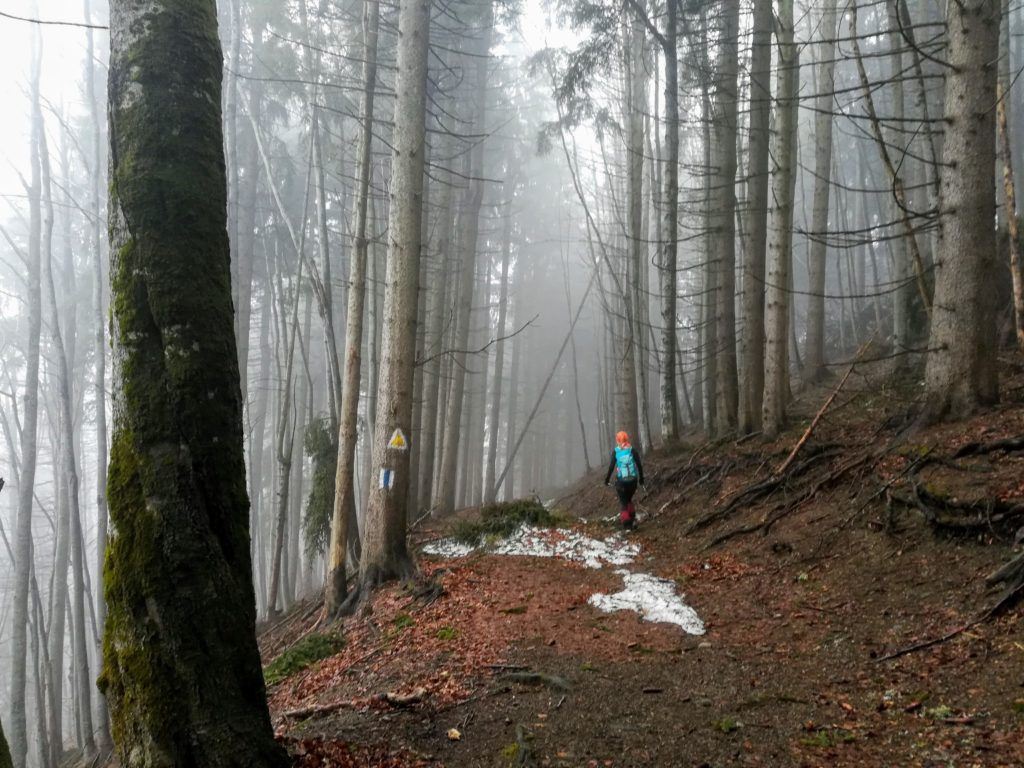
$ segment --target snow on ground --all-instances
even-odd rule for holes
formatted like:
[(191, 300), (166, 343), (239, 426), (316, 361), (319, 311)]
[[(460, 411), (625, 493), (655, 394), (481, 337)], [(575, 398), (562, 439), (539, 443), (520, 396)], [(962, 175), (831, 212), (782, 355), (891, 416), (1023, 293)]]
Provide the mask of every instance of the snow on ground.
[[(448, 538), (426, 544), (422, 549), (423, 554), (447, 558), (465, 557), (478, 549), (486, 549), (493, 554), (515, 556), (554, 557), (582, 564), (589, 568), (600, 569), (605, 565), (622, 566), (632, 563), (640, 553), (639, 544), (627, 541), (620, 532), (602, 540), (592, 538), (573, 530), (538, 528), (523, 524), (513, 534), (489, 547), (468, 545)], [(689, 634), (702, 635), (705, 631), (703, 623), (693, 608), (689, 607), (676, 592), (675, 583), (644, 573), (633, 573), (620, 567), (617, 571), (624, 579), (624, 590), (613, 594), (593, 594), (587, 602), (605, 613), (632, 609), (648, 621), (676, 624)]]
[[(548, 529), (523, 525), (507, 538), (501, 540), (488, 549), (494, 554), (516, 556), (555, 557), (569, 561), (581, 563), (590, 568), (599, 569), (606, 565), (620, 566), (632, 563), (639, 554), (639, 545), (628, 542), (620, 533), (603, 540), (594, 539), (570, 529)], [(422, 550), (424, 554), (443, 557), (460, 557), (468, 555), (478, 548), (450, 539), (446, 539), (424, 545)]]
[(689, 634), (700, 635), (705, 634), (705, 627), (695, 611), (682, 600), (682, 595), (677, 594), (674, 582), (643, 573), (632, 573), (623, 569), (617, 569), (624, 581), (624, 590), (613, 594), (594, 594), (588, 599), (588, 603), (607, 613), (623, 610), (632, 610), (638, 613), (646, 620), (652, 622), (662, 622), (676, 624)]

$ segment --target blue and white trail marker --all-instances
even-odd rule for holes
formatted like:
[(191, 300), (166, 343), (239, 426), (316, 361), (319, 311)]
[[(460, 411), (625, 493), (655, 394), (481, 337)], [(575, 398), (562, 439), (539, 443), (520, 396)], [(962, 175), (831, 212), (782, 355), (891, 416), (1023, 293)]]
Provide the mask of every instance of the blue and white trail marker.
[(385, 490), (390, 490), (393, 488), (395, 480), (395, 470), (386, 468), (380, 468), (379, 488)]

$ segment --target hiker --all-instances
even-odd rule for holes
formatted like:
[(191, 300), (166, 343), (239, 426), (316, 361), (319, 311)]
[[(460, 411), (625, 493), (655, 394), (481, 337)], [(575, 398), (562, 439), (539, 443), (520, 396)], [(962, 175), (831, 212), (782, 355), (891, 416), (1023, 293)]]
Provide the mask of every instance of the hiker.
[(638, 452), (631, 446), (628, 434), (620, 430), (616, 435), (616, 446), (612, 452), (605, 480), (605, 486), (609, 485), (613, 469), (616, 473), (615, 488), (620, 504), (620, 513), (619, 518), (626, 530), (632, 529), (635, 523), (636, 513), (632, 498), (636, 491), (639, 484), (643, 484), (643, 469)]

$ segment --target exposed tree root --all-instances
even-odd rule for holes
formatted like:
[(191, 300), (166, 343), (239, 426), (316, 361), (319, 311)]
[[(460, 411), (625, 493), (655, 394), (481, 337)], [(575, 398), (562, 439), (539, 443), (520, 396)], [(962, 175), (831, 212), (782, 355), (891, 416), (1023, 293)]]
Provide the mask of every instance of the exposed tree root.
[(687, 528), (686, 533), (691, 534), (718, 522), (725, 520), (736, 510), (771, 496), (777, 490), (787, 487), (789, 483), (801, 477), (816, 464), (842, 454), (844, 449), (824, 446), (818, 446), (816, 452), (799, 462), (794, 463), (783, 475), (773, 475), (763, 480), (747, 485), (735, 492), (723, 506), (698, 518)]
[(339, 609), (339, 617), (350, 616), (363, 609), (368, 608), (369, 602), (377, 588), (390, 581), (414, 581), (419, 574), (411, 558), (406, 555), (396, 559), (392, 562), (384, 565), (371, 564), (361, 573), (359, 579)]
[(966, 444), (959, 449), (953, 454), (952, 458), (957, 459), (969, 456), (986, 454), (998, 451), (1012, 452), (1024, 450), (1024, 436), (1011, 437), (985, 443), (979, 442), (974, 442)]

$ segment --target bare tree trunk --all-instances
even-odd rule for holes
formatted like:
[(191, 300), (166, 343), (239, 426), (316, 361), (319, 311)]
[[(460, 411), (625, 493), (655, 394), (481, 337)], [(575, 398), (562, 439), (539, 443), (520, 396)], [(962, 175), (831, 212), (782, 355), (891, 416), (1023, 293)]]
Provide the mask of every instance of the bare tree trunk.
[[(484, 486), (484, 502), (491, 505), (495, 500), (498, 488), (495, 479), (498, 438), (500, 430), (500, 411), (503, 383), (505, 342), (498, 340), (496, 347), (494, 369), (494, 379), (491, 394), (488, 440)], [(498, 304), (498, 319), (495, 338), (501, 339), (506, 333), (510, 259), (513, 213), (512, 209), (517, 185), (514, 173), (508, 181), (508, 199), (502, 237), (501, 271)]]
[(935, 303), (925, 375), (925, 421), (961, 418), (999, 401), (995, 312), (991, 294), (996, 252), (993, 225), (996, 209), (993, 179), (995, 140), (996, 68), (990, 64), (993, 52), (998, 50), (1000, 10), (999, 0), (974, 0), (947, 5), (948, 46), (945, 57), (950, 66), (946, 74), (945, 102), (947, 106), (943, 158), (941, 208), (948, 213), (943, 224), (936, 261)]
[[(454, 510), (459, 466), (457, 462), (461, 437), (460, 427), (465, 397), (466, 363), (466, 350), (470, 336), (470, 319), (473, 294), (480, 210), (485, 189), (482, 181), (485, 140), (480, 139), (472, 147), (468, 169), (469, 180), (460, 216), (459, 229), (461, 234), (459, 245), (460, 262), (457, 275), (458, 286), (455, 318), (456, 334), (452, 356), (454, 365), (446, 412), (441, 470), (433, 508), (433, 514), (445, 514)], [(473, 133), (481, 136), (485, 131), (487, 108), (488, 54), (490, 50), (492, 27), (492, 6), (488, 1), (482, 11), (481, 28), (474, 52)]]
[[(622, 352), (625, 358), (623, 382), (626, 386), (622, 403), (625, 413), (623, 428), (646, 449), (649, 444), (646, 381), (643, 359), (644, 330), (641, 326), (641, 276), (646, 247), (642, 229), (642, 214), (644, 206), (643, 179), (644, 139), (644, 115), (647, 111), (647, 81), (644, 57), (645, 30), (639, 18), (632, 19), (626, 57), (628, 67), (626, 124), (628, 133), (626, 150), (627, 178), (626, 198), (627, 202), (626, 262), (623, 300), (625, 307), (625, 341)], [(627, 374), (633, 376), (632, 382), (626, 379)], [(631, 414), (635, 407), (636, 417)]]
[(779, 46), (777, 142), (773, 153), (772, 192), (773, 205), (771, 209), (768, 250), (769, 258), (767, 286), (765, 384), (762, 411), (763, 432), (768, 439), (774, 438), (785, 424), (786, 408), (789, 392), (789, 356), (788, 343), (790, 312), (790, 279), (792, 256), (792, 231), (795, 170), (795, 150), (797, 126), (797, 89), (799, 81), (799, 53), (794, 41), (793, 0), (781, 0), (778, 15), (778, 34)]
[[(106, 547), (108, 520), (106, 489), (107, 456), (106, 379), (106, 349), (104, 297), (103, 253), (101, 233), (101, 180), (105, 176), (101, 171), (101, 137), (100, 100), (96, 92), (97, 67), (95, 58), (93, 29), (87, 29), (87, 45), (86, 93), (91, 121), (91, 159), (90, 209), (92, 214), (90, 233), (93, 261), (93, 300), (94, 341), (93, 345), (94, 367), (93, 396), (94, 401), (96, 444), (97, 574), (101, 574)], [(103, 695), (97, 695), (97, 747), (103, 752), (112, 747), (106, 699)], [(97, 633), (102, 636), (106, 613), (106, 606), (102, 589), (96, 589), (95, 600), (96, 605)], [(91, 21), (91, 0), (84, 0), (85, 20)]]
[[(53, 353), (57, 361), (57, 377), (60, 435), (59, 439), (61, 478), (65, 500), (63, 511), (70, 543), (74, 592), (71, 604), (73, 616), (73, 678), (76, 684), (75, 709), (78, 715), (79, 744), (88, 756), (96, 751), (91, 710), (90, 679), (85, 639), (84, 556), (80, 503), (69, 365), (54, 285), (52, 261), (52, 233), (54, 218), (51, 185), (51, 167), (45, 134), (39, 141), (42, 188), (45, 206), (42, 256), (43, 260), (42, 270), (50, 309), (50, 330)], [(54, 575), (59, 603), (54, 605), (54, 616), (64, 613), (67, 571), (66, 558), (62, 569)], [(60, 677), (63, 659), (63, 632), (60, 637), (54, 678)], [(58, 699), (55, 703), (59, 707), (63, 703)]]
[[(439, 170), (438, 181), (441, 187), (441, 200), (438, 207), (440, 217), (436, 251), (436, 264), (428, 282), (428, 305), (425, 351), (426, 361), (424, 373), (424, 401), (423, 406), (419, 488), (421, 497), (428, 506), (433, 496), (435, 473), (439, 463), (437, 459), (440, 452), (437, 448), (439, 434), (443, 432), (443, 394), (447, 389), (441, 385), (445, 322), (448, 316), (446, 309), (446, 289), (452, 282), (448, 279), (450, 246), (453, 227), (453, 196), (454, 180)], [(441, 152), (442, 156), (451, 157), (450, 144), (445, 144)]]
[(773, 17), (771, 0), (754, 0), (751, 56), (750, 63), (750, 101), (746, 223), (748, 232), (743, 265), (743, 326), (741, 336), (741, 389), (738, 418), (738, 430), (745, 435), (760, 430), (764, 382), (765, 324), (765, 259), (767, 243), (771, 93), (771, 44)]
[(353, 594), (353, 604), (384, 580), (412, 575), (414, 567), (406, 545), (409, 455), (393, 439), (397, 430), (410, 434), (419, 266), (422, 231), (422, 197), (425, 145), (425, 107), (430, 11), (430, 0), (401, 0), (399, 14), (399, 40), (393, 145), (388, 257), (384, 314), (383, 358), (372, 459), (378, 481), (370, 491), (359, 576), (359, 587)]
[(1013, 288), (1014, 319), (1018, 349), (1024, 353), (1024, 269), (1021, 256), (1011, 144), (1008, 126), (1006, 102), (1010, 92), (1010, 39), (1009, 6), (1008, 0), (1002, 0), (1003, 19), (1000, 36), (999, 73), (997, 87), (997, 119), (1003, 166), (1004, 201), (1006, 212), (1010, 268)]
[(27, 270), (27, 291), (23, 299), (28, 310), (27, 341), (25, 361), (25, 382), (20, 451), (20, 482), (18, 490), (18, 513), (14, 547), (15, 561), (14, 595), (12, 617), (10, 697), (11, 717), (9, 722), (11, 754), (14, 768), (25, 768), (28, 748), (26, 710), (29, 577), (32, 553), (32, 518), (36, 465), (41, 314), (40, 266), (41, 262), (40, 157), (43, 123), (40, 103), (39, 82), (41, 63), (41, 42), (37, 29), (33, 41), (30, 87), (32, 122), (30, 156), (31, 170), (29, 190), (29, 252)]
[(717, 164), (715, 179), (716, 201), (714, 208), (714, 226), (717, 248), (715, 252), (717, 307), (716, 333), (718, 361), (717, 382), (717, 434), (728, 434), (737, 427), (738, 389), (736, 350), (735, 294), (735, 221), (736, 201), (735, 192), (737, 128), (737, 87), (739, 0), (724, 0), (721, 11), (722, 21), (715, 88), (714, 124)]
[[(120, 763), (127, 768), (159, 765), (284, 766), (285, 754), (273, 739), (255, 633), (255, 613), (247, 525), (239, 371), (232, 316), (221, 112), (221, 50), (216, 34), (216, 9), (213, 0), (114, 0), (111, 4), (110, 98), (112, 335), (115, 343), (116, 381), (109, 492), (113, 529), (104, 572), (109, 614), (104, 637), (104, 664), (99, 684), (108, 697)], [(167, 126), (188, 126), (188, 130), (170, 131)]]
[(808, 258), (808, 288), (807, 333), (805, 361), (807, 382), (820, 381), (826, 374), (824, 348), (826, 255), (829, 230), (828, 216), (830, 207), (832, 156), (832, 108), (834, 85), (833, 75), (837, 21), (836, 0), (826, 0), (820, 27), (823, 38), (817, 49), (817, 65), (814, 144), (815, 150), (814, 190), (812, 204), (811, 239)]
[(338, 452), (325, 598), (325, 614), (335, 619), (346, 595), (346, 576), (345, 563), (350, 533), (355, 530), (356, 500), (354, 486), (358, 407), (368, 248), (367, 221), (371, 167), (372, 132), (378, 34), (380, 13), (378, 0), (364, 0), (363, 15), (363, 85), (360, 141), (352, 252), (350, 261), (349, 290), (346, 327), (344, 380), (341, 393), (338, 435)]

